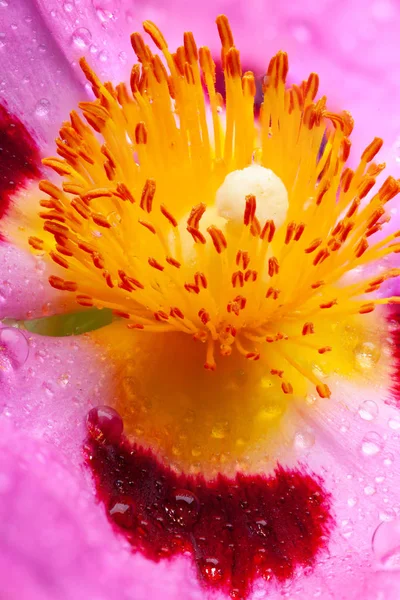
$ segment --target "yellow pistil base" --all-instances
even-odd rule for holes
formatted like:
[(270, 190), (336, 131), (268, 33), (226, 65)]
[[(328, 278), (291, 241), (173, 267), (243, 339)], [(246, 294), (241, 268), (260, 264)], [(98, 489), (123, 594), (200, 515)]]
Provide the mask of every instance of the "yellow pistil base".
[[(109, 361), (116, 364), (118, 369), (114, 391), (117, 408), (124, 418), (125, 431), (132, 439), (158, 452), (162, 460), (171, 465), (178, 471), (203, 473), (206, 477), (213, 477), (218, 471), (233, 476), (237, 469), (254, 472), (267, 468), (293, 451), (293, 427), (297, 427), (296, 406), (312, 412), (323, 401), (295, 367), (287, 374), (299, 392), (296, 402), (281, 390), (282, 378), (268, 370), (269, 356), (262, 356), (259, 361), (247, 361), (235, 350), (229, 360), (219, 359), (216, 372), (210, 374), (201, 367), (204, 347), (201, 342), (195, 343), (182, 333), (170, 333), (162, 336), (137, 332), (127, 335), (121, 323), (119, 333), (116, 325), (96, 332), (95, 339), (109, 351)], [(349, 378), (363, 385), (377, 385), (389, 373), (382, 347), (384, 343), (384, 319), (356, 317), (347, 322), (321, 324), (327, 336), (334, 340), (337, 353), (326, 353), (315, 363), (313, 349), (305, 346), (295, 356), (301, 365), (307, 365), (324, 383), (337, 376)]]

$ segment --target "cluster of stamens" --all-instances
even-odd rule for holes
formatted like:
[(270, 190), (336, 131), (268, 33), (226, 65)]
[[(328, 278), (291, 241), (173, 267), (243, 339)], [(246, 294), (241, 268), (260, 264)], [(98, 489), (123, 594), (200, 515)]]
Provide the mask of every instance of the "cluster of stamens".
[[(313, 383), (321, 397), (329, 397), (330, 389), (292, 349), (304, 347), (315, 349), (316, 358), (333, 349), (318, 334), (319, 321), (372, 312), (377, 305), (396, 302), (398, 298), (380, 298), (375, 294), (386, 279), (399, 275), (399, 268), (363, 275), (351, 283), (342, 280), (345, 274), (400, 250), (399, 231), (371, 243), (371, 239), (389, 219), (384, 207), (400, 190), (399, 182), (389, 176), (376, 193), (370, 193), (384, 165), (373, 162), (383, 142), (377, 138), (366, 148), (355, 171), (346, 166), (350, 150), (351, 116), (327, 111), (325, 97), (315, 100), (319, 79), (314, 73), (298, 86), (286, 87), (287, 54), (280, 52), (271, 60), (263, 86), (264, 97), (259, 120), (254, 117), (255, 80), (252, 72), (242, 74), (239, 57), (226, 17), (216, 19), (222, 45), (222, 63), (225, 79), (225, 102), (215, 87), (216, 68), (208, 48), (197, 48), (191, 33), (184, 34), (184, 45), (171, 54), (161, 32), (149, 21), (143, 26), (165, 59), (152, 52), (139, 34), (132, 34), (132, 45), (140, 63), (133, 66), (130, 86), (101, 83), (84, 59), (80, 63), (97, 99), (79, 104), (86, 123), (73, 111), (68, 122), (63, 124), (57, 144), (58, 157), (43, 161), (63, 178), (60, 187), (49, 181), (40, 182), (43, 232), (29, 238), (31, 247), (47, 254), (67, 275), (52, 275), (49, 280), (54, 288), (71, 292), (80, 306), (112, 309), (115, 315), (127, 320), (127, 327), (155, 332), (182, 331), (207, 344), (205, 368), (215, 370), (215, 348), (225, 357), (235, 349), (249, 360), (258, 360), (262, 353), (271, 374), (281, 379), (283, 393), (293, 393), (293, 386), (285, 376), (286, 364)], [(259, 219), (260, 201), (251, 191), (243, 199), (243, 216), (240, 223), (225, 220), (215, 209), (215, 198), (227, 175), (254, 164), (270, 170), (281, 180), (288, 193), (289, 204), (284, 224), (277, 224), (273, 218)]]

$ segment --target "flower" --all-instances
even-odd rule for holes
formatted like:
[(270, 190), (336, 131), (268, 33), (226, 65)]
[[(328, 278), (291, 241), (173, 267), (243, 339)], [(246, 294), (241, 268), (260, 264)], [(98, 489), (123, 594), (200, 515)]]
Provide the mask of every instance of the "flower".
[[(221, 97), (213, 89), (213, 60), (206, 48), (198, 52), (212, 111), (210, 120), (201, 90), (194, 37), (186, 33), (184, 48), (172, 59), (160, 31), (148, 20), (143, 28), (164, 55), (172, 78), (136, 33), (131, 41), (142, 65), (133, 68), (131, 87), (104, 85), (85, 59), (80, 64), (97, 100), (80, 103), (86, 123), (74, 111), (56, 143), (60, 157), (43, 161), (61, 177), (42, 173), (37, 140), (13, 113), (2, 111), (2, 202), (5, 267), (18, 257), (11, 278), (13, 314), (5, 297), (5, 316), (29, 317), (94, 307), (71, 318), (57, 317), (16, 328), (6, 321), (0, 331), (3, 416), (1, 420), (2, 578), (11, 597), (192, 597), (229, 593), (233, 596), (280, 597), (283, 588), (292, 597), (396, 597), (399, 584), (396, 568), (398, 541), (396, 448), (398, 440), (397, 390), (396, 229), (386, 225), (387, 207), (399, 190), (394, 177), (375, 183), (384, 166), (373, 161), (382, 143), (377, 137), (362, 154), (360, 166), (346, 167), (352, 123), (348, 114), (333, 112), (317, 96), (318, 78), (314, 75), (286, 93), (287, 55), (276, 53), (268, 70), (259, 144), (251, 110), (257, 83), (250, 72), (241, 79), (239, 59), (226, 18), (217, 20), (223, 49), (221, 61), (226, 75), (226, 125), (220, 126)], [(109, 322), (115, 316), (119, 320), (82, 336), (49, 338), (33, 332), (81, 332)], [(87, 47), (94, 33), (80, 27), (71, 33), (74, 47)], [(25, 263), (35, 286), (28, 299), (18, 280)], [(94, 5), (103, 25), (115, 13)], [(22, 249), (28, 241), (40, 259), (27, 258)], [(44, 118), (51, 108), (39, 99), (36, 112)], [(342, 590), (336, 591), (333, 581), (340, 569)], [(178, 110), (179, 120), (171, 114), (170, 95)], [(101, 504), (94, 503), (92, 476)], [(392, 313), (378, 308), (393, 303)]]

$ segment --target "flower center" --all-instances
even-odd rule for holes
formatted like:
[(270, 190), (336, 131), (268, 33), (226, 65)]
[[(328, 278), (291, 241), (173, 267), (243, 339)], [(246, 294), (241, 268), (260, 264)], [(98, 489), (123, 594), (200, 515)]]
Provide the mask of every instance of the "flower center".
[(112, 309), (116, 316), (127, 320), (127, 328), (155, 332), (183, 332), (206, 344), (205, 369), (215, 370), (217, 353), (228, 357), (233, 351), (253, 361), (262, 357), (269, 375), (277, 380), (284, 394), (302, 393), (310, 381), (321, 397), (330, 397), (330, 390), (320, 375), (327, 354), (336, 352), (334, 370), (342, 359), (343, 326), (360, 329), (360, 316), (371, 312), (379, 305), (398, 301), (397, 297), (379, 298), (376, 293), (387, 279), (399, 275), (400, 269), (372, 270), (364, 267), (400, 249), (399, 232), (376, 236), (388, 219), (384, 206), (400, 191), (399, 182), (389, 176), (376, 192), (371, 191), (384, 166), (373, 161), (383, 142), (377, 138), (366, 148), (355, 171), (346, 165), (350, 150), (351, 117), (347, 113), (335, 114), (327, 110), (325, 97), (315, 100), (319, 82), (316, 73), (300, 84), (286, 88), (287, 55), (280, 52), (271, 60), (263, 86), (264, 97), (259, 121), (254, 116), (255, 79), (252, 72), (243, 73), (226, 17), (216, 19), (221, 40), (226, 94), (224, 121), (222, 117), (223, 97), (215, 90), (215, 65), (207, 48), (197, 49), (191, 32), (184, 35), (184, 45), (171, 53), (160, 31), (149, 21), (143, 26), (165, 59), (153, 53), (137, 32), (130, 38), (139, 61), (132, 69), (130, 87), (101, 82), (83, 58), (80, 63), (97, 99), (79, 104), (86, 123), (73, 111), (69, 122), (65, 122), (56, 141), (59, 156), (43, 161), (63, 178), (60, 186), (43, 180), (39, 188), (48, 196), (41, 200), (43, 231), (28, 239), (33, 249), (47, 253), (66, 275), (54, 274), (49, 279), (51, 286), (73, 294), (80, 306)]

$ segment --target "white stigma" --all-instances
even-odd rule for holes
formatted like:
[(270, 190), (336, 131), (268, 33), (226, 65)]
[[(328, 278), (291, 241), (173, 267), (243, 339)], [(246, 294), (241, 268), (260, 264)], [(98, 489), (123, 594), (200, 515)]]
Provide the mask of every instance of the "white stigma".
[(216, 194), (216, 206), (218, 215), (235, 224), (243, 223), (243, 219), (247, 195), (254, 195), (256, 199), (256, 215), (262, 226), (268, 220), (273, 220), (278, 229), (285, 221), (289, 205), (287, 190), (281, 179), (271, 170), (256, 164), (254, 164), (241, 170), (237, 170), (228, 174)]

